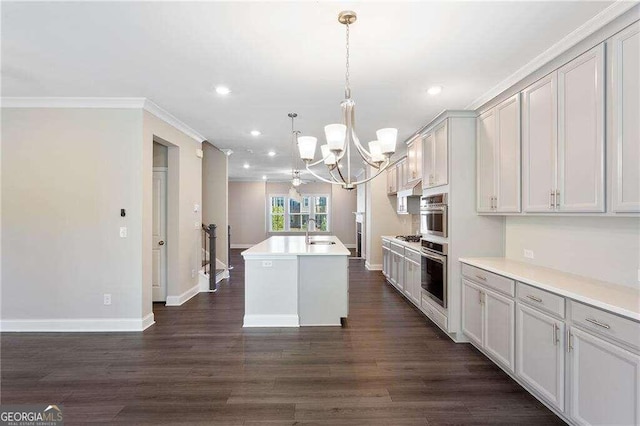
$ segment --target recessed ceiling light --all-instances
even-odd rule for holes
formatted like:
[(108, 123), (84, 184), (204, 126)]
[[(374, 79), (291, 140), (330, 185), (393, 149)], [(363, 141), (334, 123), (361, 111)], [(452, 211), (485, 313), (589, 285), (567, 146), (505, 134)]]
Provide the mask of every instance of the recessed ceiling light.
[(216, 93), (220, 94), (221, 95), (228, 95), (231, 91), (228, 87), (224, 86), (216, 86), (215, 89)]
[(427, 91), (428, 94), (432, 95), (436, 95), (442, 92), (442, 86), (431, 86)]
[(276, 152), (272, 150), (268, 152), (268, 156), (273, 157), (276, 155)]
[(264, 174), (262, 177), (263, 180), (266, 180), (267, 178), (266, 174), (265, 176)]
[(242, 166), (246, 169), (249, 169), (250, 167), (251, 166), (247, 163), (246, 163)]
[(261, 135), (261, 132), (257, 130), (253, 130), (250, 132), (252, 136), (256, 137)]

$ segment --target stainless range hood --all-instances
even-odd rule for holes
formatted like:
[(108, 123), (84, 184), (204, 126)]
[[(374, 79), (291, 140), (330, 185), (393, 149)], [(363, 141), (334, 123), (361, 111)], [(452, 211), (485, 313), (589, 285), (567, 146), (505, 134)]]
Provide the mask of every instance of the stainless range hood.
[(420, 214), (420, 201), (422, 194), (422, 188), (421, 181), (419, 181), (412, 187), (406, 188), (397, 192), (397, 214)]

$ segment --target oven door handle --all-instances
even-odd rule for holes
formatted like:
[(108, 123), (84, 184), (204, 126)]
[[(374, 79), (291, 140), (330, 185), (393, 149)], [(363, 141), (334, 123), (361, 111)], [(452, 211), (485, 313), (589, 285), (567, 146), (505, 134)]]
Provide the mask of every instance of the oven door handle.
[(438, 207), (422, 207), (421, 210), (422, 213), (439, 212), (445, 212), (447, 208), (446, 206), (442, 206)]
[(435, 255), (430, 254), (423, 252), (422, 251), (421, 255), (428, 258), (439, 262), (443, 264), (446, 262), (446, 258), (445, 258)]

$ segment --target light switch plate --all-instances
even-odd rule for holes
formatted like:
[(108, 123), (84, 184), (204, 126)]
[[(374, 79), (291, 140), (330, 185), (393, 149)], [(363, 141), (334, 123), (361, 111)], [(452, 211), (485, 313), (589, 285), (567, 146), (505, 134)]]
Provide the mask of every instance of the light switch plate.
[(532, 250), (524, 249), (524, 256), (525, 258), (534, 259), (534, 252)]
[(104, 305), (111, 305), (111, 294), (104, 294), (103, 299), (104, 297)]
[(119, 232), (120, 237), (122, 238), (126, 238), (127, 236), (127, 227), (120, 227)]
[(194, 224), (194, 228), (196, 229), (200, 229), (200, 222), (195, 222)]

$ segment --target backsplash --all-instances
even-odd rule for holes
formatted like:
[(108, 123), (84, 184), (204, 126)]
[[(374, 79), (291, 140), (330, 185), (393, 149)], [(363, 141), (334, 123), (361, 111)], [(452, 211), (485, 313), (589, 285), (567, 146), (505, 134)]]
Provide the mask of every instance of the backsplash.
[[(640, 218), (607, 217), (531, 217), (511, 216), (506, 219), (505, 257), (513, 259), (618, 284), (640, 288), (638, 277), (640, 266)], [(534, 259), (524, 258), (524, 249), (533, 251)]]

